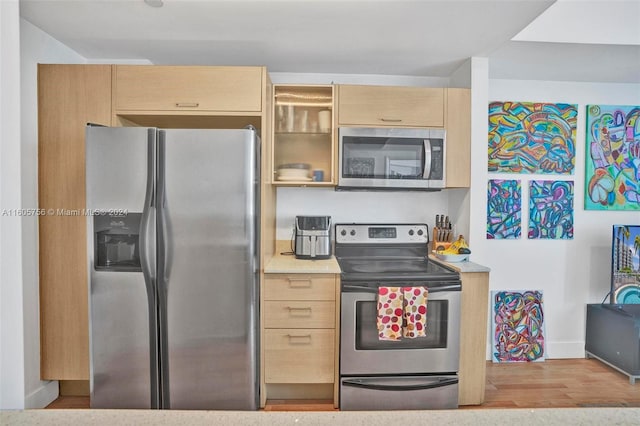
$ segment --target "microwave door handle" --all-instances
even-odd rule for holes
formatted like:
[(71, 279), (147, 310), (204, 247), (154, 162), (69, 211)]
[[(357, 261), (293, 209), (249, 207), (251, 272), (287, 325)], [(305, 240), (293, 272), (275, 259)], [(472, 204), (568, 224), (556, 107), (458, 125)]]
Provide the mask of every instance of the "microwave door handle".
[(423, 179), (427, 179), (431, 176), (432, 160), (432, 152), (431, 143), (430, 139), (424, 139), (423, 142), (424, 153), (423, 158), (424, 162), (423, 169)]

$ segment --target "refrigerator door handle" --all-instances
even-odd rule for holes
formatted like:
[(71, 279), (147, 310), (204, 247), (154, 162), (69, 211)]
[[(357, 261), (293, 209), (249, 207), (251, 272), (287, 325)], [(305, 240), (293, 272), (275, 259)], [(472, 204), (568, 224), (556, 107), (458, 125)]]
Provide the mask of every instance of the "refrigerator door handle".
[(141, 221), (139, 239), (141, 267), (144, 279), (147, 295), (149, 318), (149, 330), (150, 380), (151, 394), (150, 409), (160, 408), (159, 389), (160, 379), (157, 367), (158, 363), (158, 343), (156, 334), (152, 331), (157, 328), (157, 316), (156, 303), (157, 299), (155, 241), (155, 216), (156, 210), (155, 206), (156, 174), (156, 144), (155, 129), (149, 129), (147, 140), (147, 178), (144, 204)]
[(147, 179), (144, 206), (142, 214), (139, 238), (140, 248), (140, 254), (142, 271), (144, 275), (148, 290), (156, 274), (154, 263), (151, 254), (153, 250), (155, 229), (149, 229), (153, 224), (153, 215), (155, 208), (155, 188), (156, 184), (155, 177), (155, 129), (149, 129), (148, 141), (147, 174)]
[(172, 248), (171, 235), (171, 226), (169, 210), (166, 197), (166, 135), (165, 130), (158, 130), (157, 177), (157, 195), (156, 206), (158, 222), (157, 227), (158, 269), (158, 282), (159, 290), (165, 291), (168, 284), (171, 271)]
[(166, 200), (166, 132), (162, 130), (157, 130), (158, 142), (156, 169), (157, 183), (156, 194), (157, 234), (157, 287), (158, 309), (158, 323), (160, 371), (160, 407), (165, 408), (171, 408), (170, 393), (170, 381), (168, 364), (169, 356), (168, 329), (168, 287), (171, 259), (170, 226), (168, 216)]

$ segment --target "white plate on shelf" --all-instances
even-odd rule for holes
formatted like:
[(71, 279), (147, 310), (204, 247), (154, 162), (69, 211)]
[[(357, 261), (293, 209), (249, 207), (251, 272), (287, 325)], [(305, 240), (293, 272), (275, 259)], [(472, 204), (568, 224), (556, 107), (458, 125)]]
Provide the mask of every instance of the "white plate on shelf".
[(288, 176), (278, 176), (277, 180), (280, 181), (312, 181), (312, 178), (308, 177)]
[(446, 262), (455, 263), (460, 262), (467, 261), (470, 255), (471, 254), (443, 254), (437, 253), (434, 249), (433, 253), (438, 259)]

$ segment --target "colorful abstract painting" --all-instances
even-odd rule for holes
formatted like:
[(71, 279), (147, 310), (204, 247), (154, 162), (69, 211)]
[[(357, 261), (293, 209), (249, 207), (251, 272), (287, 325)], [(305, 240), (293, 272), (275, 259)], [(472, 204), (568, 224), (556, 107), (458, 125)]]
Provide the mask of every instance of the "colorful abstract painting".
[(574, 192), (574, 183), (571, 181), (562, 181), (532, 180), (529, 184), (529, 216), (528, 239), (572, 239), (574, 235), (573, 206)]
[(585, 185), (585, 210), (640, 210), (640, 106), (622, 106), (588, 105), (587, 110)]
[(492, 102), (489, 107), (488, 162), (488, 172), (495, 172), (533, 174), (572, 174), (575, 166), (575, 145), (577, 114), (577, 106), (572, 104), (562, 104), (523, 102)]
[(521, 184), (519, 180), (506, 180), (492, 179), (488, 181), (487, 196), (487, 229), (486, 231), (487, 239), (517, 239), (521, 237)]
[(545, 355), (545, 335), (543, 301), (542, 291), (492, 291), (492, 302), (493, 306), (492, 319), (492, 331), (493, 337), (492, 360), (496, 362), (521, 362), (544, 361)]

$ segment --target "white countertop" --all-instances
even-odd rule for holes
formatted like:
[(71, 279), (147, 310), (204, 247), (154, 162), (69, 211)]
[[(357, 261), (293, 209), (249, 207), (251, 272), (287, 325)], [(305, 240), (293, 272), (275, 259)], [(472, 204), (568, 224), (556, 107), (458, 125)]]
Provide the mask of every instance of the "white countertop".
[[(276, 254), (266, 262), (264, 273), (310, 273), (341, 274), (340, 266), (333, 255), (328, 259), (316, 260), (296, 259), (293, 254), (281, 254), (289, 251), (291, 246), (291, 241), (278, 241), (276, 247)], [(441, 261), (433, 255), (429, 255), (429, 260), (437, 262), (448, 266), (461, 273), (480, 273), (489, 272), (490, 268), (470, 261), (458, 262), (453, 263)]]
[(286, 255), (276, 254), (266, 264), (264, 270), (265, 273), (300, 273), (333, 274), (340, 274), (341, 271), (337, 261), (333, 255), (328, 259), (312, 260), (300, 259), (296, 259), (294, 255)]
[(475, 273), (490, 272), (490, 268), (470, 261), (456, 262), (446, 262), (438, 259), (433, 255), (429, 255), (429, 260), (446, 265), (452, 268), (461, 273)]
[[(335, 274), (341, 274), (340, 266), (333, 255), (328, 259), (314, 260), (300, 259), (296, 259), (294, 255), (288, 255), (276, 254), (266, 263), (264, 273), (302, 273)], [(445, 262), (438, 259), (434, 256), (430, 254), (429, 260), (446, 265), (461, 273), (481, 273), (490, 272), (490, 268), (470, 261), (456, 262)]]

